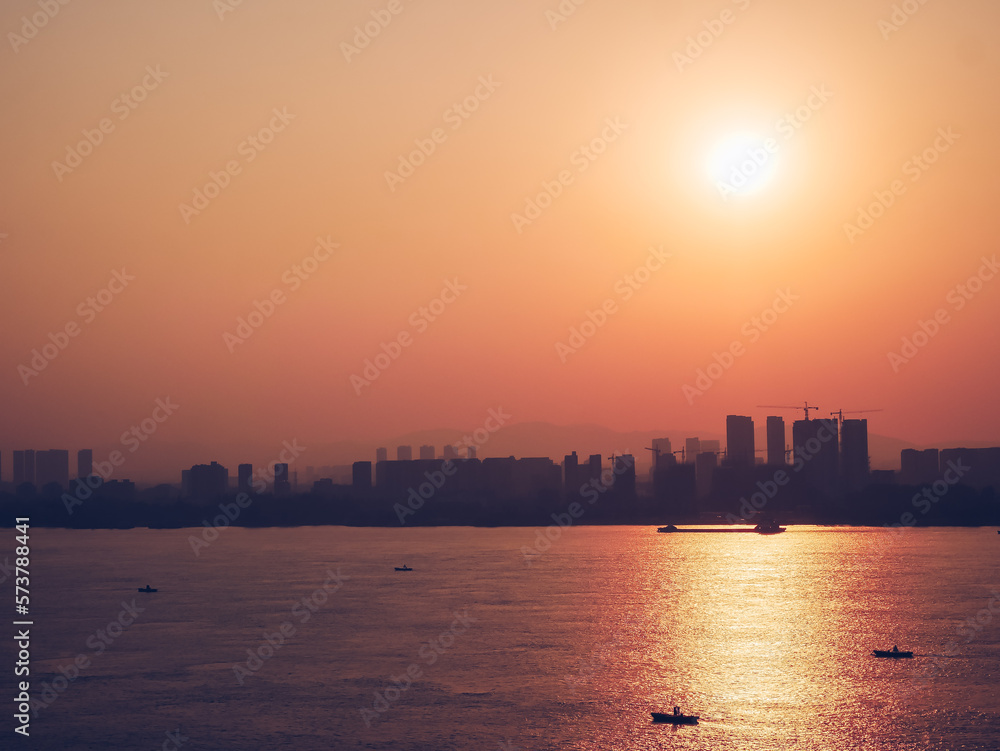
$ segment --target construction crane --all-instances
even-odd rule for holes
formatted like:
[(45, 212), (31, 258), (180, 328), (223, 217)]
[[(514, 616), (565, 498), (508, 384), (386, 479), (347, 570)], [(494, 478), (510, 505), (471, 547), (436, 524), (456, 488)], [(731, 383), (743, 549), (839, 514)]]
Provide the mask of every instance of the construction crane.
[(848, 411), (840, 410), (833, 412), (829, 414), (838, 416), (838, 423), (842, 423), (844, 418), (843, 417), (844, 414), (857, 414), (875, 412), (882, 411), (882, 409), (871, 409), (867, 410), (852, 410)]
[(658, 462), (661, 451), (658, 447), (643, 447), (647, 450), (653, 452), (654, 458), (654, 466), (658, 465)]
[(805, 416), (805, 420), (809, 421), (809, 410), (818, 410), (818, 407), (809, 405), (807, 400), (803, 406), (787, 406), (765, 405), (757, 405), (758, 408), (773, 409), (783, 409), (787, 410), (804, 409)]

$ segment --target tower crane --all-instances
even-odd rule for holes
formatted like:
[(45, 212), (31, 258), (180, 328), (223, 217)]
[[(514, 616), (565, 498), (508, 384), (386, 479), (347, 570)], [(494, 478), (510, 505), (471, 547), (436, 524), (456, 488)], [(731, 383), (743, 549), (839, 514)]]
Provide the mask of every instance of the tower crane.
[(844, 414), (857, 414), (875, 412), (882, 411), (882, 409), (870, 409), (866, 410), (850, 410), (848, 411), (840, 410), (833, 412), (829, 414), (838, 416), (838, 423), (842, 423), (844, 418), (843, 417)]
[(766, 405), (757, 405), (758, 408), (773, 409), (781, 409), (788, 410), (803, 409), (805, 414), (805, 420), (809, 421), (809, 414), (810, 410), (817, 410), (818, 407), (809, 405), (807, 400), (803, 406), (788, 406)]

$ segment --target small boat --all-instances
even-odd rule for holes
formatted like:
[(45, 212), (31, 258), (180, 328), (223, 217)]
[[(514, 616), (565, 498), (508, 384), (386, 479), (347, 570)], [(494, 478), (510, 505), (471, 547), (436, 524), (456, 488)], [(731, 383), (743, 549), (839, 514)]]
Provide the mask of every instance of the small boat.
[(672, 524), (666, 526), (657, 528), (658, 533), (665, 533), (674, 532), (678, 531), (677, 527)]
[(158, 591), (156, 588), (151, 588), (147, 583), (146, 587), (142, 588), (138, 588), (138, 592), (150, 593), (154, 593)]
[(786, 531), (786, 528), (779, 526), (777, 522), (773, 520), (766, 520), (768, 521), (763, 521), (754, 528), (754, 532), (761, 534), (777, 534)]
[(678, 725), (691, 725), (698, 724), (699, 716), (694, 716), (682, 714), (677, 706), (674, 706), (672, 714), (666, 713), (651, 712), (654, 723), (666, 723)]
[(913, 658), (913, 651), (902, 651), (898, 650), (898, 647), (894, 646), (892, 650), (873, 650), (872, 654), (876, 657), (883, 658)]
[(395, 571), (412, 571), (413, 569), (404, 564), (404, 566), (402, 567), (395, 567)]

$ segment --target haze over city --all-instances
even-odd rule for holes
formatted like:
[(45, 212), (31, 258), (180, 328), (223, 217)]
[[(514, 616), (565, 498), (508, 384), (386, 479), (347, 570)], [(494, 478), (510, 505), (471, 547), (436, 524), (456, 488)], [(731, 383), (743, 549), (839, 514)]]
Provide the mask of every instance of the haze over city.
[(1000, 744), (1000, 565), (999, 234), (1000, 2), (908, 0), (673, 0), (460, 0), (191, 0), (184, 2), (8, 0), (0, 5), (0, 321), (0, 585), (8, 624), (0, 659), (11, 681), (3, 735), (36, 749), (515, 751), (769, 751), (782, 750), (996, 751)]
[[(2, 299), (4, 426), (0, 449), (112, 445), (167, 397), (181, 406), (157, 431), (156, 445), (256, 443), (261, 453), (294, 436), (306, 444), (361, 440), (374, 443), (423, 429), (473, 430), (499, 404), (518, 422), (600, 425), (615, 431), (718, 432), (723, 414), (755, 414), (755, 405), (817, 403), (823, 410), (880, 408), (871, 430), (916, 445), (997, 443), (995, 389), (986, 363), (997, 361), (993, 176), (1000, 162), (998, 101), (989, 95), (999, 65), (985, 32), (1000, 11), (988, 2), (965, 4), (961, 13), (930, 4), (892, 25), (892, 5), (652, 4), (501, 7), (475, 2), (456, 7), (401, 3), (366, 46), (356, 30), (378, 20), (381, 6), (329, 7), (317, 2), (245, 3), (224, 12), (207, 3), (165, 8), (110, 3), (65, 6), (29, 39), (21, 17), (35, 6), (6, 5), (0, 26), (25, 41), (10, 39), (1, 91), (5, 97), (0, 261), (11, 284)], [(759, 171), (739, 166), (755, 153), (767, 162)]]

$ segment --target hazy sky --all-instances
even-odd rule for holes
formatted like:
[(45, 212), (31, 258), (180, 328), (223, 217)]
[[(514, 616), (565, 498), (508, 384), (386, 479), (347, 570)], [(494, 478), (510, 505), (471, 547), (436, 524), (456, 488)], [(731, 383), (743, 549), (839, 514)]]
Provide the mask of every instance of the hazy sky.
[(512, 2), (199, 0), (165, 3), (9, 0), (1, 8), (0, 264), (4, 278), (1, 450), (110, 444), (168, 397), (180, 407), (158, 427), (156, 440), (205, 442), (370, 439), (428, 427), (477, 428), (498, 405), (518, 422), (597, 423), (616, 429), (723, 429), (725, 413), (767, 415), (755, 405), (812, 402), (827, 410), (883, 409), (870, 417), (870, 430), (922, 443), (996, 439), (1000, 275), (989, 264), (997, 253), (1000, 108), (996, 2), (784, 2)]

